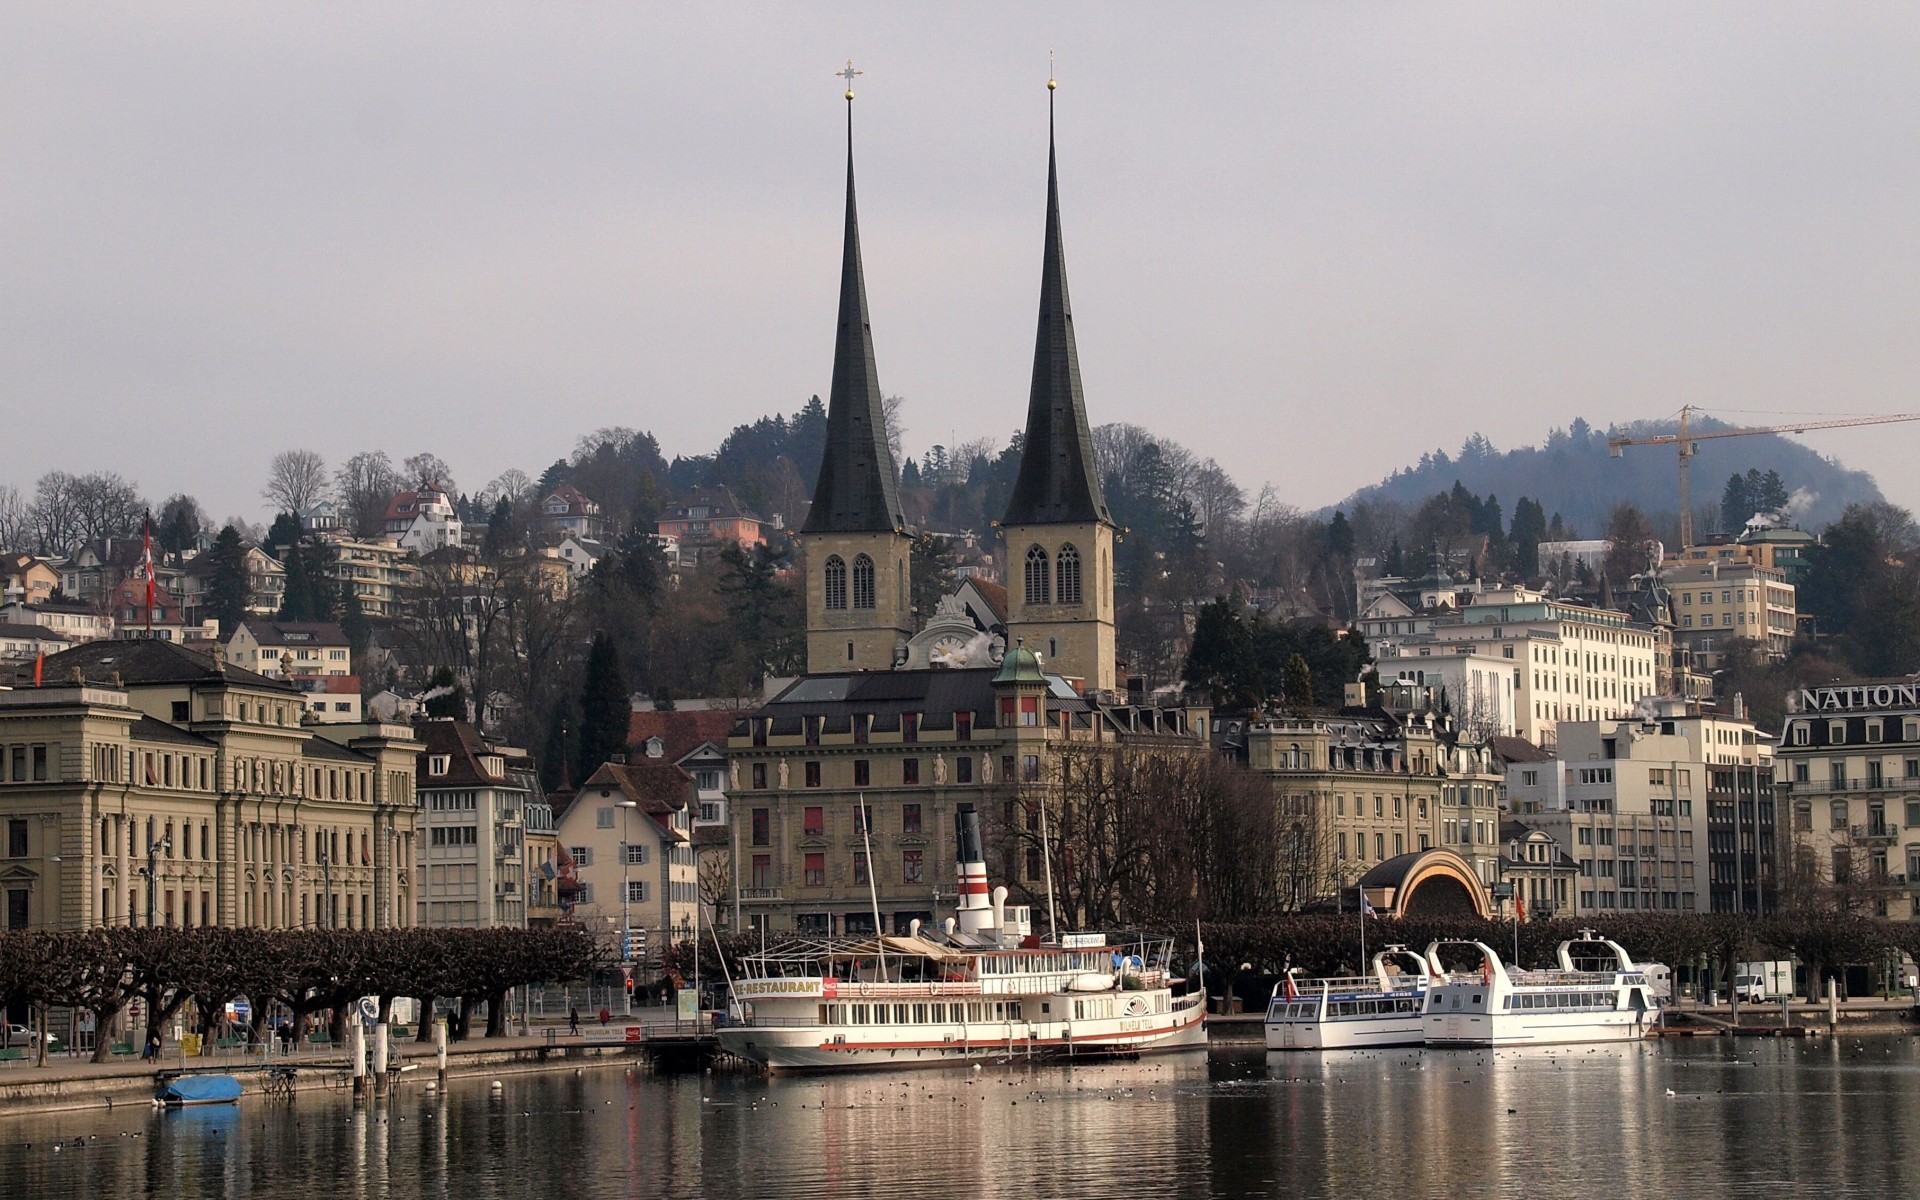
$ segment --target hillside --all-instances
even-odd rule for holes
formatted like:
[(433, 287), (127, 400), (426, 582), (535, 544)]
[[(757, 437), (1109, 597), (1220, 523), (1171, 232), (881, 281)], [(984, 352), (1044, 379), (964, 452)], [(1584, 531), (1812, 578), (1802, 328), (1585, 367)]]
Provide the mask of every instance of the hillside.
[[(1382, 482), (1356, 491), (1338, 506), (1348, 511), (1365, 502), (1386, 502), (1408, 510), (1459, 481), (1470, 493), (1496, 495), (1509, 506), (1520, 496), (1536, 497), (1549, 514), (1559, 512), (1567, 524), (1587, 536), (1601, 536), (1612, 507), (1626, 501), (1643, 508), (1661, 529), (1677, 525), (1678, 499), (1675, 450), (1668, 446), (1627, 448), (1621, 458), (1611, 458), (1606, 441), (1616, 430), (1601, 431), (1576, 418), (1569, 430), (1552, 429), (1544, 445), (1500, 451), (1477, 433), (1454, 456), (1437, 450), (1412, 467), (1398, 470)], [(1790, 508), (1798, 525), (1815, 530), (1838, 518), (1848, 504), (1882, 500), (1878, 487), (1867, 473), (1842, 467), (1802, 444), (1774, 434), (1701, 442), (1693, 466), (1694, 504), (1700, 529), (1719, 529), (1719, 500), (1729, 476), (1751, 470), (1776, 471), (1793, 497)], [(1674, 432), (1672, 422), (1636, 422), (1618, 431), (1635, 437)], [(1694, 424), (1701, 431), (1729, 427), (1709, 418)]]

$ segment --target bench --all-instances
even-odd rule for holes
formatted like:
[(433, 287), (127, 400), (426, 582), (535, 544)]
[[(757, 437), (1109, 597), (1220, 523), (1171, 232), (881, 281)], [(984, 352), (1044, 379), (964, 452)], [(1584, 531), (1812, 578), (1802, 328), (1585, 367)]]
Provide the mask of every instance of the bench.
[(9, 1063), (26, 1061), (27, 1055), (25, 1050), (14, 1048), (0, 1049), (0, 1063)]
[(129, 1043), (115, 1043), (110, 1047), (111, 1054), (117, 1057), (126, 1057), (134, 1055), (137, 1051), (136, 1047)]
[(322, 1049), (330, 1049), (333, 1043), (325, 1033), (316, 1033), (307, 1036), (305, 1040), (309, 1046)]

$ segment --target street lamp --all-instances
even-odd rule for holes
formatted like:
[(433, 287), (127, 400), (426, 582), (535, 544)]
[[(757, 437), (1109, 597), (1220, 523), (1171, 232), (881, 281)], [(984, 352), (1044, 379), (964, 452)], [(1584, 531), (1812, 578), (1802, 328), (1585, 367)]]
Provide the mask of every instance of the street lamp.
[[(622, 875), (622, 927), (621, 958), (623, 962), (629, 959), (631, 943), (629, 868), (630, 859), (629, 848), (630, 827), (628, 819), (630, 812), (638, 807), (637, 802), (632, 800), (621, 800), (616, 805), (621, 809), (622, 827), (621, 855)], [(626, 1015), (632, 1016), (632, 988), (625, 988)]]
[(324, 895), (323, 906), (326, 927), (330, 929), (334, 927), (333, 912), (331, 901), (330, 870), (330, 857), (326, 848), (322, 847), (317, 851), (317, 860), (322, 870)]
[(171, 840), (169, 835), (156, 842), (150, 841), (147, 852), (147, 865), (144, 869), (147, 883), (147, 925), (152, 928), (155, 924), (157, 860), (160, 853), (171, 853)]

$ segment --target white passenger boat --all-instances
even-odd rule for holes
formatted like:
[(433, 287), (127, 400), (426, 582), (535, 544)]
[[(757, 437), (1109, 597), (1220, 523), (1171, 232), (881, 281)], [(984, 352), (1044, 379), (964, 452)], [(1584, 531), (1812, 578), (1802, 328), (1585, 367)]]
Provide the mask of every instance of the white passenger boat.
[[(1656, 1021), (1662, 1003), (1646, 967), (1635, 963), (1621, 945), (1585, 929), (1578, 938), (1560, 943), (1557, 969), (1531, 970), (1504, 967), (1494, 949), (1478, 941), (1437, 941), (1428, 948), (1428, 960), (1439, 964), (1443, 947), (1469, 947), (1481, 957), (1479, 969), (1459, 971), (1428, 989), (1425, 1019), (1425, 1044), (1435, 1047), (1485, 1047), (1632, 1040), (1644, 1037)], [(1600, 948), (1605, 954), (1576, 956), (1575, 947)]]
[(849, 941), (799, 941), (746, 958), (746, 972), (731, 986), (740, 1018), (718, 1032), (721, 1047), (776, 1072), (831, 1069), (960, 1066), (983, 1060), (1098, 1057), (1205, 1046), (1204, 995), (1169, 975), (1170, 942), (1158, 939), (1110, 939), (1101, 934), (1071, 934), (1047, 945), (1031, 934), (1028, 908), (1007, 905), (1004, 887), (988, 892), (977, 815), (967, 807), (957, 814), (960, 897), (956, 915), (938, 932), (913, 926), (908, 935)]
[(1299, 980), (1291, 970), (1274, 989), (1265, 1021), (1266, 1047), (1270, 1050), (1325, 1050), (1418, 1045), (1423, 1042), (1425, 1001), (1431, 982), (1442, 975), (1437, 965), (1400, 945), (1390, 945), (1373, 957), (1371, 975), (1352, 977), (1330, 977)]

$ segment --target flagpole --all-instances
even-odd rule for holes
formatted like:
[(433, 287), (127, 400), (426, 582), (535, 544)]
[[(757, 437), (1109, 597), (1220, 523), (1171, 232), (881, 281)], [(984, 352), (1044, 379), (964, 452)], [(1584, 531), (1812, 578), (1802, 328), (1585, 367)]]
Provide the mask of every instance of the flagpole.
[(154, 566), (152, 556), (151, 516), (150, 510), (145, 513), (143, 524), (143, 565), (146, 577), (145, 612), (145, 628), (147, 639), (152, 640), (153, 608), (155, 593), (155, 583)]

